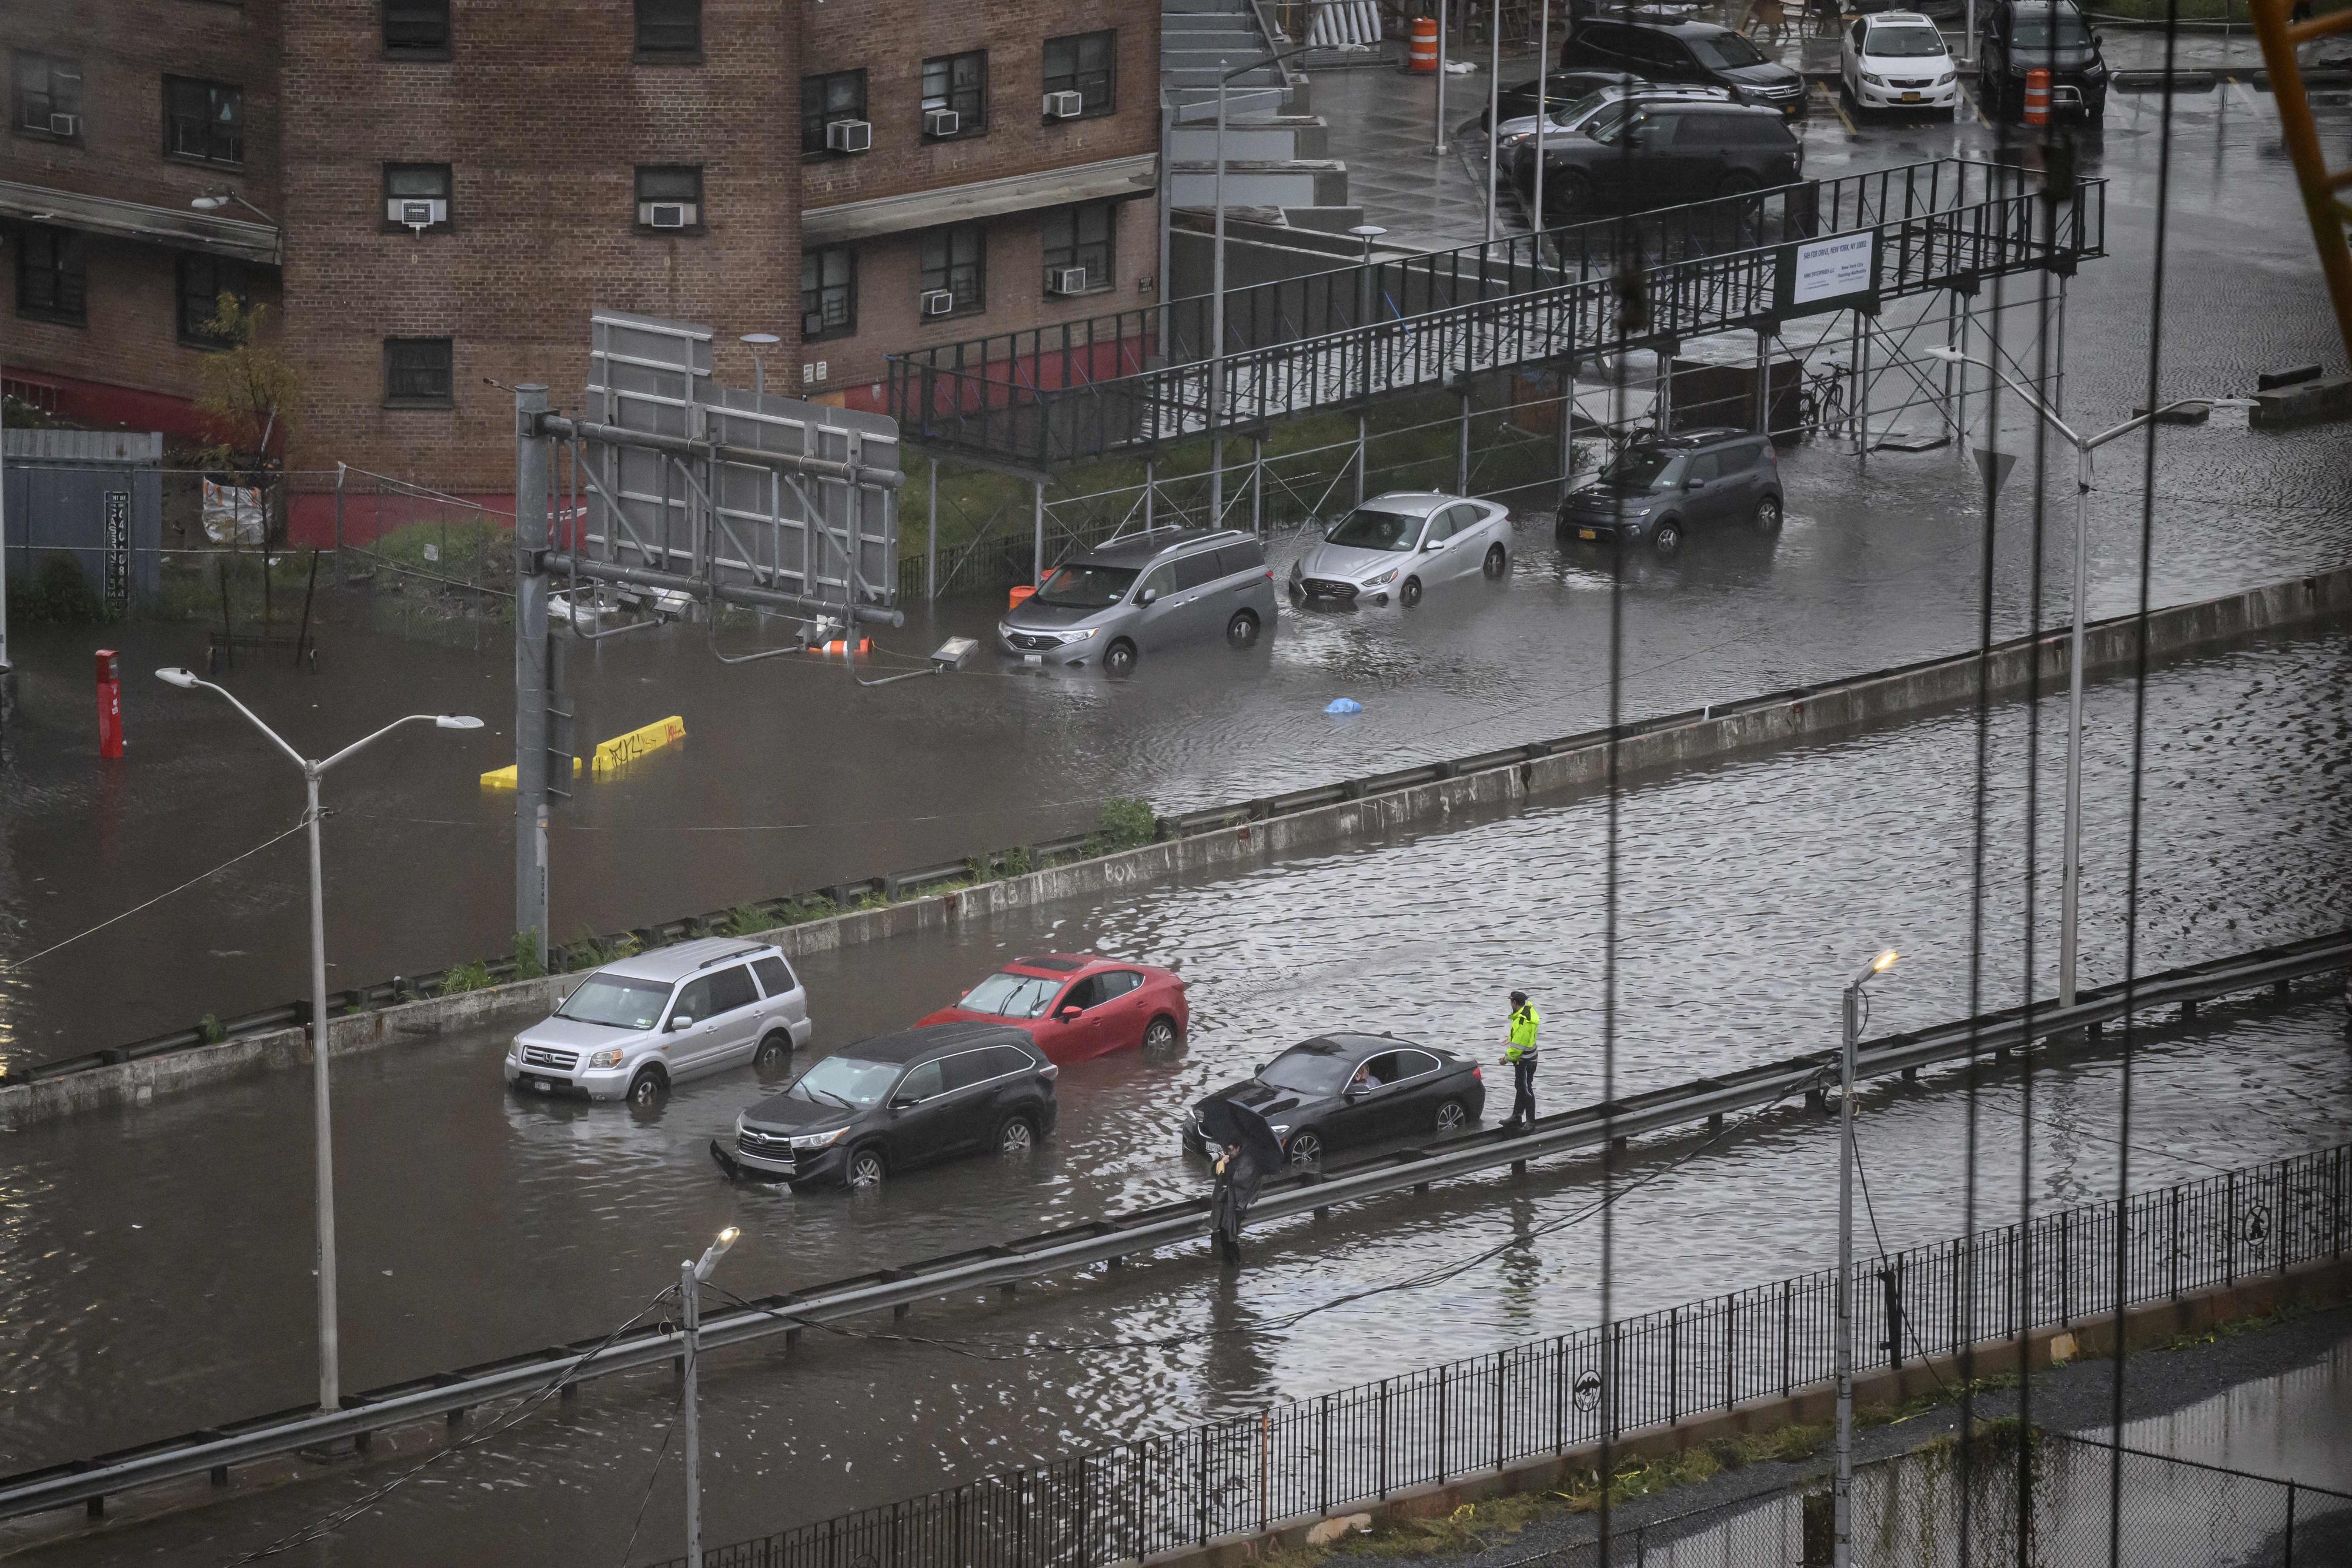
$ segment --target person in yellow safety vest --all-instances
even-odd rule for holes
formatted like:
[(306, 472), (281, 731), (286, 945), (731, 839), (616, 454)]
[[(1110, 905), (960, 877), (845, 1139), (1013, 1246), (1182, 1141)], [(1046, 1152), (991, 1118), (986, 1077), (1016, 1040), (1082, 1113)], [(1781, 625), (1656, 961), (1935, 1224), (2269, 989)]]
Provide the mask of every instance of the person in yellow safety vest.
[(1537, 1115), (1534, 1089), (1534, 1076), (1538, 1057), (1538, 1032), (1541, 1018), (1524, 992), (1512, 991), (1509, 996), (1511, 1007), (1506, 1049), (1500, 1061), (1514, 1068), (1514, 1099), (1511, 1114), (1504, 1128), (1515, 1131), (1532, 1123)]

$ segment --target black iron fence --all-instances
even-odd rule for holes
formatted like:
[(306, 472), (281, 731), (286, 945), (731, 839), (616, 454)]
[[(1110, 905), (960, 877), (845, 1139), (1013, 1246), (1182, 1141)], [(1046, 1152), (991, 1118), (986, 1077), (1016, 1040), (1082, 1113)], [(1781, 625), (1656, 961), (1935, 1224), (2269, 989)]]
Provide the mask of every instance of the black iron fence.
[[(1093, 1568), (1301, 1516), (1328, 1515), (1387, 1495), (1780, 1395), (1832, 1375), (1836, 1271), (1825, 1270), (1258, 1411), (1244, 1416), (1067, 1458), (716, 1549), (705, 1563), (730, 1568)], [(2104, 1315), (2120, 1300), (2138, 1304), (2343, 1254), (2352, 1215), (2352, 1144), (2341, 1145), (1865, 1260), (1855, 1285), (1857, 1365), (1865, 1371)]]

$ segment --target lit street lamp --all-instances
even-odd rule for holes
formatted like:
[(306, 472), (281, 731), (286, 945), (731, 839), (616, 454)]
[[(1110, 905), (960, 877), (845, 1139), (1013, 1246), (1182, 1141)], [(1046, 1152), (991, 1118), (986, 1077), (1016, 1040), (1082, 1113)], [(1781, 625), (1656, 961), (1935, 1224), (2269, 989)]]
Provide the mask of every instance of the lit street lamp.
[(2093, 451), (2176, 410), (2195, 406), (2251, 407), (2249, 399), (2222, 397), (2188, 398), (2172, 401), (2095, 434), (2080, 435), (2033, 392), (1988, 361), (1948, 345), (1929, 349), (1931, 356), (1945, 362), (1978, 366), (2014, 391), (2037, 415), (2077, 452), (2072, 622), (2069, 662), (2069, 706), (2063, 841), (2059, 1006), (2070, 1009), (2076, 1000), (2081, 810), (2081, 757), (2086, 563), (2086, 507), (2092, 482)]
[(699, 1317), (698, 1289), (739, 1237), (739, 1228), (730, 1227), (721, 1230), (698, 1260), (682, 1263), (680, 1285), (682, 1341), (684, 1458), (686, 1497), (687, 1563), (697, 1568), (702, 1563), (697, 1387)]
[(320, 1356), (320, 1407), (330, 1414), (340, 1409), (334, 1215), (328, 1057), (329, 1024), (326, 986), (320, 834), (320, 780), (323, 774), (390, 732), (409, 723), (428, 722), (442, 729), (470, 730), (482, 728), (482, 720), (470, 716), (412, 715), (394, 721), (320, 761), (305, 758), (230, 693), (183, 668), (158, 669), (157, 677), (176, 688), (210, 690), (219, 695), (265, 734), (304, 774), (307, 789), (313, 1067)]
[(1840, 1110), (1841, 1145), (1836, 1330), (1834, 1350), (1836, 1385), (1836, 1469), (1833, 1488), (1833, 1568), (1850, 1568), (1852, 1452), (1852, 1402), (1853, 1362), (1853, 1217), (1854, 1138), (1853, 1103), (1861, 998), (1864, 985), (1898, 960), (1896, 951), (1884, 950), (1853, 979), (1843, 993)]

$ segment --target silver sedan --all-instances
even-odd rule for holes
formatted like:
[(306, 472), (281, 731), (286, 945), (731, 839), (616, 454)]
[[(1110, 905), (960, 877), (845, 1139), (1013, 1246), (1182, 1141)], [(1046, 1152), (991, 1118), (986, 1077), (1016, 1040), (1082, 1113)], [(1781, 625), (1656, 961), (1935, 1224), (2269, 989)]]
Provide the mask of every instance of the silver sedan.
[(1507, 575), (1512, 539), (1507, 509), (1495, 502), (1427, 492), (1391, 492), (1369, 499), (1338, 522), (1294, 564), (1287, 587), (1295, 603), (1353, 604), (1360, 598), (1384, 605), (1391, 596), (1407, 608), (1419, 604), (1425, 591), (1454, 580), (1480, 576), (1497, 580)]

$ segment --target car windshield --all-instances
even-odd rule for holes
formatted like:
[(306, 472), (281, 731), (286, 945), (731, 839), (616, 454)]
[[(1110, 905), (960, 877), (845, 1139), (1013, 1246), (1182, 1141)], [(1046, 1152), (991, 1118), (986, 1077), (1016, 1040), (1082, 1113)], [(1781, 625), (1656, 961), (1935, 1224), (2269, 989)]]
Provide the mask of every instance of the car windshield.
[[(2012, 37), (2013, 47), (2019, 50), (2048, 49), (2053, 47), (2053, 13), (2020, 11), (2016, 16)], [(2079, 15), (2070, 10), (2055, 14), (2055, 47), (2061, 48), (2079, 48), (2088, 47), (2092, 41), (2086, 26)]]
[(1661, 449), (1638, 447), (1630, 449), (1602, 469), (1598, 478), (1601, 485), (1623, 490), (1654, 491), (1665, 489), (1679, 483), (1685, 459), (1683, 453)]
[(1721, 36), (1695, 37), (1685, 40), (1702, 66), (1717, 68), (1737, 68), (1766, 63), (1765, 57), (1746, 37), (1735, 33), (1727, 33)]
[(1002, 971), (986, 978), (962, 998), (959, 1005), (968, 1010), (1012, 1018), (1033, 1019), (1042, 1016), (1060, 987), (1059, 980)]
[(1074, 562), (1057, 569), (1034, 597), (1037, 603), (1071, 608), (1103, 609), (1120, 602), (1139, 574), (1133, 569)]
[(1868, 35), (1865, 52), (1870, 56), (1884, 57), (1930, 57), (1943, 55), (1947, 52), (1941, 35), (1933, 28), (1921, 26), (1896, 26), (1873, 29)]
[(589, 977), (571, 994), (555, 1015), (567, 1019), (629, 1030), (653, 1029), (672, 988), (667, 983), (600, 973)]
[(876, 1062), (845, 1056), (835, 1056), (819, 1061), (793, 1083), (786, 1094), (818, 1103), (855, 1109), (871, 1108), (880, 1103), (903, 1069), (899, 1064)]
[(1339, 1093), (1349, 1077), (1353, 1064), (1346, 1058), (1325, 1050), (1299, 1047), (1283, 1053), (1258, 1074), (1259, 1081), (1270, 1087), (1307, 1096), (1333, 1096)]
[(1371, 550), (1403, 552), (1412, 549), (1420, 533), (1423, 518), (1418, 515), (1410, 515), (1372, 507), (1357, 507), (1326, 536), (1328, 542), (1342, 547)]

